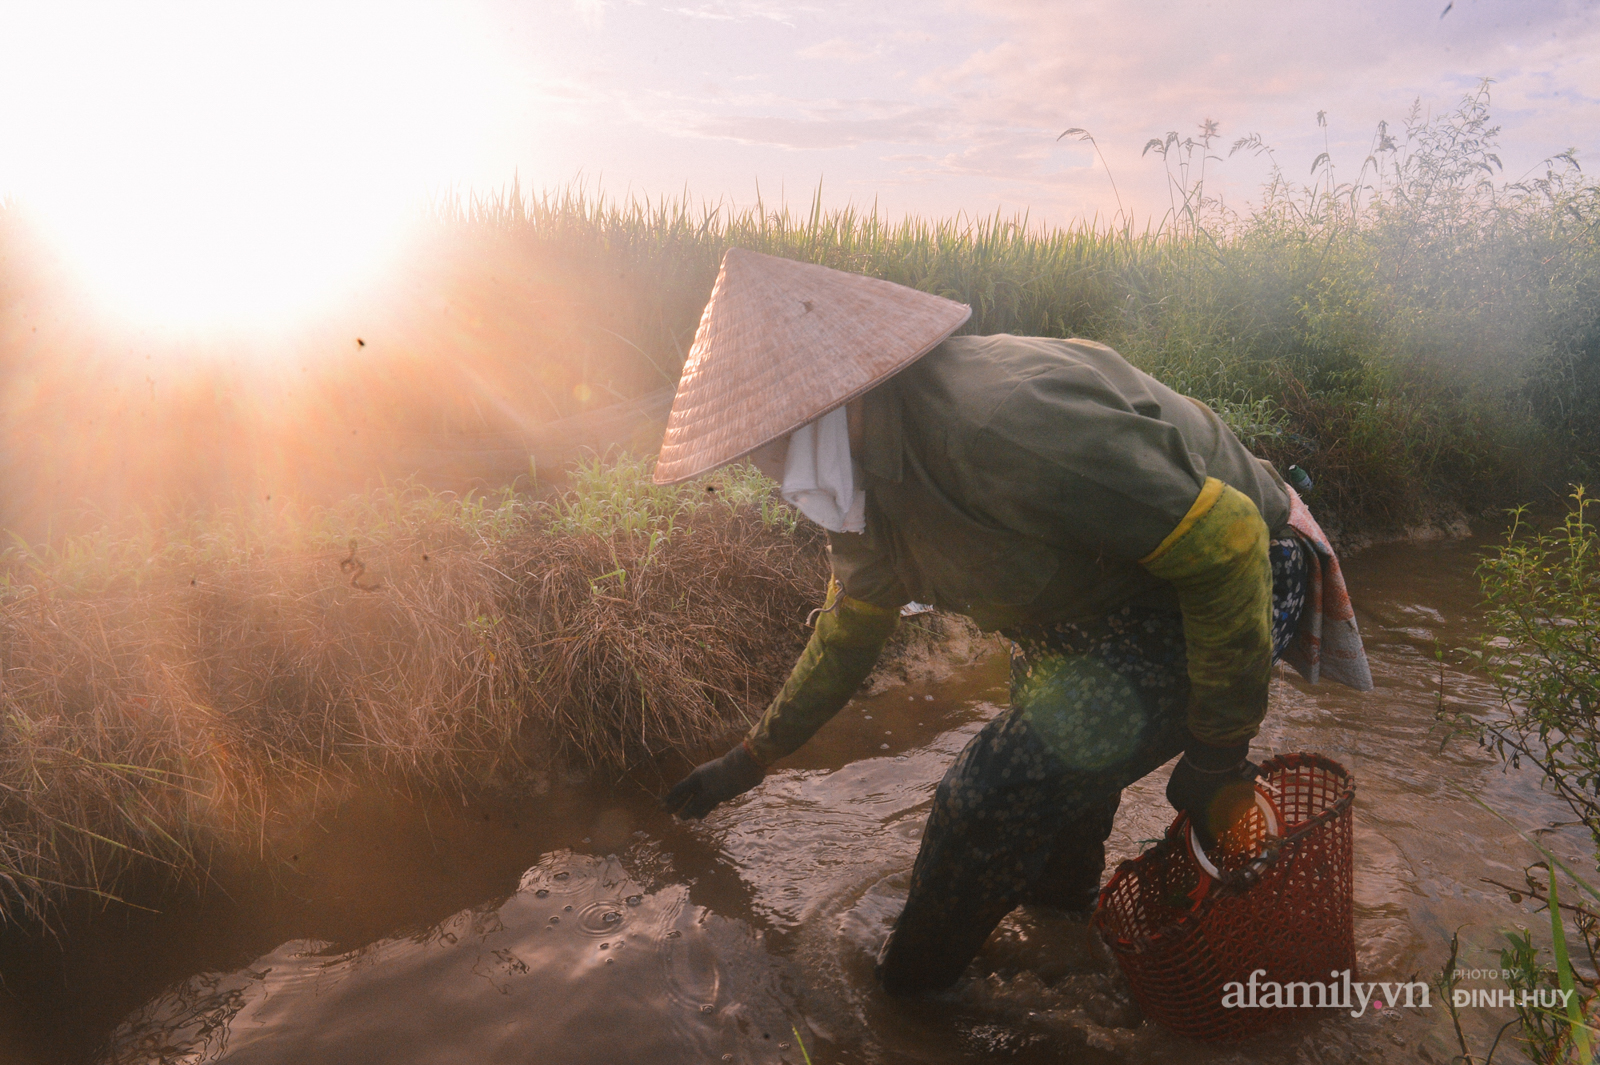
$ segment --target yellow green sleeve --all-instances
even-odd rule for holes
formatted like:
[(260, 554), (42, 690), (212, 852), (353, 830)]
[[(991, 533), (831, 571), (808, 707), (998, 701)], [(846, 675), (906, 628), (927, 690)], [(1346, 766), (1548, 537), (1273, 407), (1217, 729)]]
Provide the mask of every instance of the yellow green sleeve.
[(1272, 578), (1268, 549), (1269, 534), (1255, 504), (1247, 496), (1213, 477), (1208, 479), (1187, 515), (1154, 552), (1139, 561), (1151, 574), (1171, 582), (1176, 589), (1183, 618), (1191, 693), (1187, 721), (1194, 738), (1214, 746), (1231, 746), (1254, 737), (1266, 710), (1272, 660), (1271, 612)]
[(846, 703), (869, 674), (898, 621), (898, 610), (886, 609), (844, 596), (837, 583), (833, 581), (811, 637), (783, 688), (744, 740), (744, 745), (763, 767), (799, 748)]

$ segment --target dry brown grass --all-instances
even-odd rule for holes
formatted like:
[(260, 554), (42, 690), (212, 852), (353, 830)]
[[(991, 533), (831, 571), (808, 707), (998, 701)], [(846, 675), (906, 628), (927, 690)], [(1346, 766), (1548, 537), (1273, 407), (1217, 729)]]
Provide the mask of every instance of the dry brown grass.
[(544, 731), (540, 748), (557, 752), (570, 762), (606, 766), (669, 748), (693, 750), (725, 735), (731, 725), (763, 707), (786, 677), (805, 639), (804, 618), (817, 601), (827, 576), (821, 534), (806, 524), (788, 532), (750, 511), (716, 508), (696, 518), (685, 534), (673, 538), (649, 565), (640, 565), (644, 540), (609, 541), (596, 536), (551, 536), (534, 533), (506, 544), (507, 599), (500, 606), (511, 627), (500, 644), (512, 659), (504, 668), (535, 713), (529, 720)]
[(391, 787), (463, 789), (514, 786), (556, 763), (614, 771), (661, 749), (699, 749), (741, 725), (773, 695), (805, 639), (803, 620), (826, 580), (820, 536), (770, 499), (766, 484), (745, 473), (669, 491), (650, 487), (644, 463), (591, 472), (565, 500), (459, 501), (415, 489), (378, 494), (336, 513), (213, 520), (178, 540), (141, 536), (69, 544), (48, 553), (12, 549), (0, 577), (0, 870), (0, 913), (15, 917), (72, 888), (111, 892), (129, 868), (163, 864), (175, 877), (193, 878), (220, 856), (271, 852), (274, 837), (325, 810), (355, 786), (378, 780)]

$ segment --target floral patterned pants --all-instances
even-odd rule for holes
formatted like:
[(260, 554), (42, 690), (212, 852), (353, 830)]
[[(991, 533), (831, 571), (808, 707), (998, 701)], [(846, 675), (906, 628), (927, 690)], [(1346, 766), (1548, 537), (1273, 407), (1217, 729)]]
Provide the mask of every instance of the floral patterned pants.
[[(1182, 617), (1177, 612), (1127, 608), (1097, 621), (1021, 627), (1003, 632), (1012, 641), (1010, 709), (988, 723), (955, 760), (938, 787), (912, 875), (907, 903), (880, 957), (880, 976), (889, 991), (899, 993), (942, 988), (954, 982), (1002, 918), (1019, 903), (1047, 904), (1085, 915), (1093, 910), (1104, 865), (1104, 848), (1123, 789), (1179, 754), (1191, 739), (1185, 722), (1188, 687)], [(1296, 537), (1271, 541), (1274, 655), (1280, 655), (1293, 637), (1305, 599), (1308, 552)]]

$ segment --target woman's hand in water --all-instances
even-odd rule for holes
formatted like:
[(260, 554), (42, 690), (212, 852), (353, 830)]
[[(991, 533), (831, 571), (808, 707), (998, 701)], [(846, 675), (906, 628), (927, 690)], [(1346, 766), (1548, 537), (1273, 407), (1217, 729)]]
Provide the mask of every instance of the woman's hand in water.
[(1209, 850), (1220, 836), (1251, 808), (1255, 801), (1254, 781), (1260, 769), (1248, 759), (1249, 742), (1225, 748), (1215, 747), (1195, 741), (1180, 759), (1168, 782), (1166, 795), (1173, 808), (1188, 815), (1203, 846)]
[(682, 819), (701, 819), (715, 806), (752, 788), (764, 778), (764, 770), (742, 743), (723, 756), (703, 763), (670, 790), (662, 802), (665, 809)]

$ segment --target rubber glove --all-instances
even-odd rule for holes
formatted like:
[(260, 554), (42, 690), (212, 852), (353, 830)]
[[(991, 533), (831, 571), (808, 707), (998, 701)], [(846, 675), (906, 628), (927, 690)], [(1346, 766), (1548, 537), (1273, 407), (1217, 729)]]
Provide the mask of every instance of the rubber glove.
[(749, 790), (762, 781), (765, 772), (742, 742), (722, 757), (703, 763), (672, 788), (663, 800), (664, 809), (683, 819), (701, 819), (717, 805)]
[(1254, 781), (1260, 768), (1248, 759), (1249, 742), (1227, 747), (1215, 747), (1195, 740), (1182, 756), (1169, 779), (1166, 791), (1167, 800), (1177, 810), (1187, 815), (1203, 847), (1209, 852), (1216, 840), (1255, 805)]

